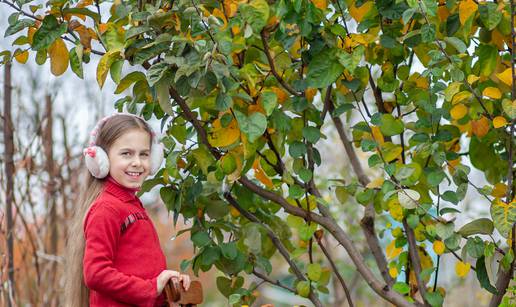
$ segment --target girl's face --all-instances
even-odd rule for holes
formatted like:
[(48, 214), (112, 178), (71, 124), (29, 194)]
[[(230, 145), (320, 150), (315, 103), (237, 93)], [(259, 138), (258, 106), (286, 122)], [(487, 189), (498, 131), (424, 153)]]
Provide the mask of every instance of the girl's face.
[(133, 129), (126, 132), (113, 143), (109, 150), (108, 155), (110, 166), (109, 174), (120, 184), (128, 188), (140, 188), (145, 178), (149, 175), (150, 167), (150, 136), (147, 131), (140, 129)]

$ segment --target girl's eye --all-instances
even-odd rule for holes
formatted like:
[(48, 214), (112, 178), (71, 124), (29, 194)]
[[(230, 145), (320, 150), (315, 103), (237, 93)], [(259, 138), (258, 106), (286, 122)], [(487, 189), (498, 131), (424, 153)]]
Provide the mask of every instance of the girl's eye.
[(147, 157), (150, 155), (147, 153), (143, 153), (140, 155)]
[(129, 155), (131, 153), (127, 152), (123, 152), (122, 155), (125, 156)]

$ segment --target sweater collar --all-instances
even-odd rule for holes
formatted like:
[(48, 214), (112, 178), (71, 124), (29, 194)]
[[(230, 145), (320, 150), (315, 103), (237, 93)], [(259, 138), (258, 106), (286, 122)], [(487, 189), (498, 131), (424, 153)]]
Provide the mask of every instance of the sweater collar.
[(131, 202), (129, 201), (137, 200), (136, 192), (139, 191), (139, 188), (128, 188), (123, 186), (110, 176), (108, 176), (106, 182), (105, 187), (105, 191), (115, 196), (124, 202)]

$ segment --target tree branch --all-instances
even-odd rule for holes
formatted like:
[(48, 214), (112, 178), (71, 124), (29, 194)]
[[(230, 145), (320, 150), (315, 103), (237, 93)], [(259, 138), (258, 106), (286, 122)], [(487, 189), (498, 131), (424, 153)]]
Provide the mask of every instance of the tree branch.
[[(267, 234), (280, 253), (287, 262), (294, 273), (299, 280), (305, 281), (306, 278), (295, 263), (290, 257), (290, 255), (288, 251), (279, 238), (275, 234), (273, 230), (266, 224), (262, 222), (255, 216), (250, 212), (242, 208), (233, 197), (229, 191), (224, 194), (225, 199), (236, 209), (240, 212), (241, 215), (245, 217), (252, 222), (259, 224), (264, 228)], [(323, 306), (318, 297), (316, 293), (310, 289), (309, 298), (314, 304), (316, 306), (321, 307)]]
[(269, 65), (272, 73), (274, 76), (283, 87), (284, 88), (290, 93), (295, 96), (302, 97), (304, 96), (304, 93), (302, 93), (298, 92), (294, 89), (280, 76), (276, 70), (274, 65), (274, 61), (270, 53), (268, 42), (269, 34), (264, 28), (261, 32), (260, 34), (261, 34), (262, 41), (264, 48), (264, 52), (268, 60)]
[(405, 217), (403, 220), (403, 224), (407, 237), (408, 244), (409, 248), (409, 254), (416, 279), (421, 296), (426, 306), (430, 306), (426, 300), (426, 286), (423, 281), (421, 277), (421, 264), (419, 254), (417, 249), (417, 245), (414, 233), (407, 223)]
[[(375, 259), (382, 276), (387, 285), (390, 287), (394, 284), (394, 281), (388, 272), (388, 264), (375, 231), (375, 212), (374, 205), (371, 203), (365, 208), (364, 215), (360, 223), (368, 244)], [(352, 144), (349, 140), (345, 132), (343, 124), (340, 118), (332, 115), (332, 119), (336, 128), (347, 155), (349, 158), (352, 168), (357, 176), (359, 181), (363, 186), (367, 186), (370, 181), (368, 177), (365, 173), (357, 156)], [(331, 101), (329, 103), (329, 109), (330, 113), (333, 112), (334, 107)]]
[(265, 275), (264, 275), (253, 269), (253, 274), (259, 278), (273, 285), (280, 287), (289, 291), (293, 293), (296, 293), (296, 290), (283, 284), (278, 280), (274, 280)]
[[(503, 267), (500, 263), (499, 266), (498, 275), (496, 283), (496, 288), (499, 294), (493, 294), (490, 302), (489, 307), (494, 307), (499, 306), (506, 292), (510, 282), (513, 277), (514, 273), (515, 266), (515, 262), (514, 257), (509, 269), (507, 271), (503, 270)], [(516, 255), (516, 223), (514, 223), (512, 229), (512, 245), (513, 255)]]
[(337, 267), (331, 256), (327, 250), (324, 246), (322, 242), (322, 235), (318, 235), (317, 232), (315, 236), (318, 244), (322, 251), (326, 257), (333, 271), (340, 283), (342, 288), (344, 289), (347, 300), (350, 307), (354, 307), (350, 292), (343, 278), (339, 272)]

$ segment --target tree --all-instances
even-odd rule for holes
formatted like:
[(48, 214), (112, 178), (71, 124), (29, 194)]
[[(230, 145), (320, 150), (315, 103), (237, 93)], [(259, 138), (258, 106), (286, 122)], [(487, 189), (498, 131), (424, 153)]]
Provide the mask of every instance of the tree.
[[(114, 1), (105, 13), (101, 9), (102, 2), (55, 0), (37, 6), (26, 0), (2, 1), (14, 10), (5, 35), (17, 35), (15, 52), (3, 51), (4, 61), (27, 61), (29, 53), (35, 53), (38, 65), (49, 59), (52, 73), (59, 76), (69, 67), (80, 79), (92, 53), (101, 57), (97, 69), (97, 82), (102, 88), (109, 72), (117, 87), (115, 93), (120, 94), (132, 87), (132, 92), (115, 103), (116, 108), (159, 119), (166, 134), (163, 140), (167, 153), (165, 167), (144, 185), (143, 192), (161, 184), (160, 194), (169, 210), (193, 222), (190, 238), (198, 249), (195, 257), (183, 263), (197, 272), (214, 266), (228, 277), (218, 277), (219, 287), (232, 304), (253, 302), (253, 285), (243, 289), (243, 275), (250, 274), (307, 298), (321, 307), (320, 293), (325, 293), (330, 271), (347, 288), (321, 238), (332, 237), (345, 249), (358, 272), (377, 295), (398, 306), (442, 305), (445, 293), (437, 288), (439, 263), (434, 264), (423, 246), (432, 244), (435, 254), (451, 253), (458, 259), (456, 271), (462, 278), (473, 268), (481, 286), (494, 294), (490, 305), (500, 305), (514, 272), (515, 237), (514, 128), (516, 97), (514, 58), (514, 1), (495, 2), (410, 0), (404, 1), (323, 0), (267, 1)], [(315, 169), (323, 162), (316, 143), (326, 136), (320, 131), (324, 123), (335, 128), (357, 178), (351, 182), (331, 181)], [(366, 265), (360, 251), (331, 211), (344, 203), (365, 209), (361, 223), (365, 241), (374, 257), (379, 274)], [(463, 200), (468, 189), (473, 189), (491, 203), (491, 217), (476, 219), (457, 229), (453, 216), (464, 214), (454, 207)], [(270, 258), (277, 252), (284, 258), (297, 280), (289, 284), (272, 279)], [(368, 154), (367, 167), (383, 172), (381, 177), (369, 179), (357, 155), (359, 149)], [(469, 165), (482, 172), (487, 183), (482, 188), (472, 183)], [(320, 187), (322, 183), (331, 183), (337, 197), (328, 201)], [(491, 284), (486, 268), (497, 262), (496, 284)], [(392, 236), (384, 254), (378, 236)], [(294, 232), (307, 246), (295, 248), (291, 237)], [(360, 119), (347, 129), (344, 116)], [(495, 228), (508, 244), (492, 239)], [(313, 253), (325, 254), (325, 262), (314, 261)], [(379, 217), (388, 217), (391, 223), (376, 223)], [(306, 262), (294, 256), (309, 254)], [(132, 70), (124, 74), (123, 66)]]

